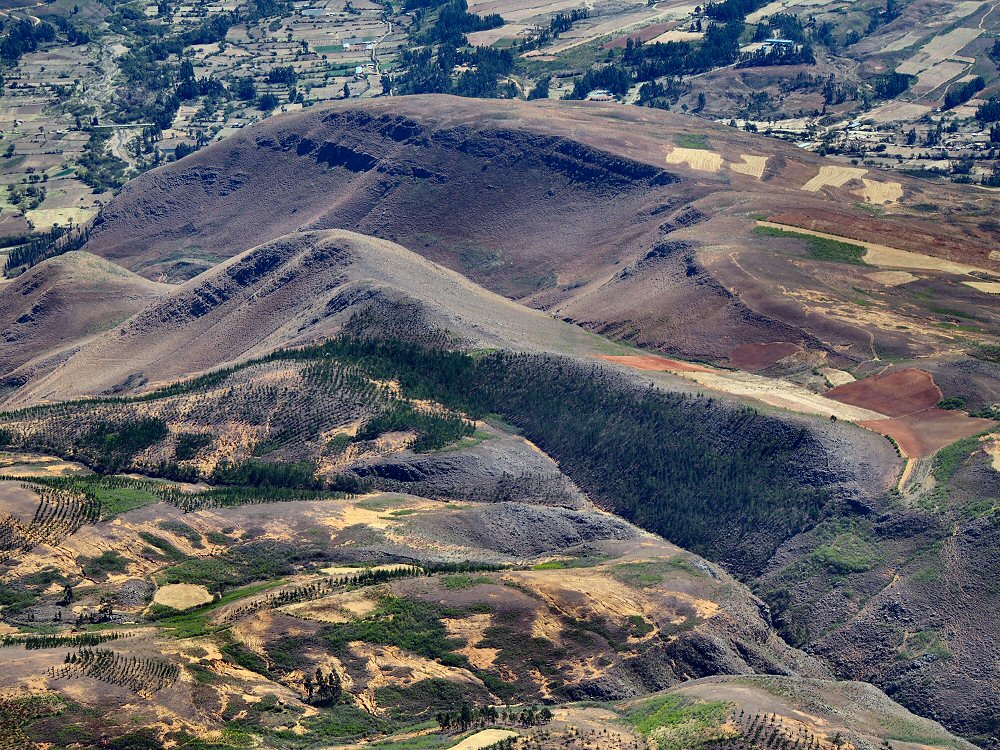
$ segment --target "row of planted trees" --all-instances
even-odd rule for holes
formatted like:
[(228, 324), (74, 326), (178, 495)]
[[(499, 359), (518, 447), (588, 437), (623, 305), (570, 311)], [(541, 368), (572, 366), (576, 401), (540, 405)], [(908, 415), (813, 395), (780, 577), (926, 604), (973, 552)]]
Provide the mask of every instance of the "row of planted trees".
[(528, 727), (548, 724), (554, 716), (548, 707), (526, 706), (494, 706), (490, 705), (474, 706), (470, 701), (463, 701), (458, 709), (437, 712), (435, 719), (443, 731), (455, 730), (460, 731), (496, 725), (521, 726)]
[(82, 648), (75, 652), (67, 653), (63, 665), (51, 668), (50, 676), (56, 679), (70, 679), (76, 677), (87, 677), (124, 687), (139, 695), (147, 697), (175, 682), (180, 675), (180, 668), (174, 663), (161, 659), (126, 655), (106, 649), (94, 648)]

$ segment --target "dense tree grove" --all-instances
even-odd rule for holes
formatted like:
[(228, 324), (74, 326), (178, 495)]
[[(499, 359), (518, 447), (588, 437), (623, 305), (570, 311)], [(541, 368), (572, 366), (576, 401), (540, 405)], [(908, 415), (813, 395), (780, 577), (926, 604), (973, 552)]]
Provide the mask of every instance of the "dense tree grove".
[(811, 45), (807, 44), (798, 47), (789, 47), (777, 46), (759, 49), (753, 52), (742, 54), (736, 67), (762, 67), (782, 65), (813, 65), (816, 61), (814, 53)]
[[(510, 50), (502, 50), (489, 47), (468, 47), (467, 33), (501, 27), (505, 21), (497, 13), (484, 16), (469, 12), (466, 0), (407, 0), (404, 7), (414, 11), (417, 48), (404, 50), (402, 57), (402, 72), (389, 81), (388, 85), (398, 94), (451, 93), (463, 96), (493, 98), (512, 93), (507, 89), (501, 89), (497, 80), (513, 72), (514, 58)], [(456, 77), (453, 72), (459, 64), (466, 69)], [(433, 23), (424, 28), (427, 15), (433, 15)]]
[(539, 48), (572, 28), (573, 24), (578, 21), (589, 17), (589, 10), (584, 7), (566, 12), (561, 11), (551, 18), (548, 28), (544, 28), (535, 35), (525, 39), (517, 45), (519, 52)]
[(705, 15), (717, 21), (724, 23), (743, 22), (746, 16), (767, 5), (767, 0), (725, 0), (721, 2), (710, 2), (704, 7)]
[(735, 63), (740, 59), (739, 40), (743, 30), (743, 24), (741, 20), (728, 23), (715, 23), (708, 26), (701, 42), (673, 41), (662, 43), (645, 44), (640, 40), (629, 38), (621, 61), (587, 71), (575, 84), (569, 98), (581, 99), (596, 88), (606, 89), (617, 95), (622, 95), (636, 82), (653, 82), (659, 78), (695, 74)]
[[(398, 94), (449, 93), (464, 96), (490, 98), (514, 95), (508, 88), (502, 88), (498, 80), (514, 71), (514, 57), (511, 51), (489, 47), (459, 48), (442, 43), (435, 54), (431, 46), (403, 52), (404, 72), (392, 79), (392, 87)], [(465, 70), (456, 77), (452, 77), (452, 72), (457, 65), (465, 66)]]
[(26, 267), (29, 268), (46, 259), (67, 252), (78, 249), (84, 245), (89, 238), (89, 228), (78, 230), (72, 230), (59, 226), (55, 226), (47, 232), (18, 238), (24, 242), (11, 249), (6, 258), (4, 272), (9, 276), (19, 272)]
[(893, 72), (885, 75), (881, 75), (875, 78), (874, 83), (875, 94), (880, 98), (889, 99), (894, 98), (905, 91), (917, 81), (916, 76), (898, 73)]
[(951, 109), (966, 102), (986, 86), (984, 79), (980, 75), (966, 82), (957, 84), (947, 90), (944, 101), (944, 109)]
[(54, 41), (56, 37), (56, 29), (51, 24), (44, 22), (36, 23), (29, 19), (21, 19), (8, 24), (0, 41), (0, 59), (5, 64), (13, 66), (17, 64), (23, 54), (37, 50), (40, 44)]
[(992, 97), (977, 108), (976, 119), (982, 123), (991, 123), (1000, 121), (1000, 98)]
[(116, 471), (125, 466), (134, 455), (165, 438), (169, 433), (166, 423), (160, 418), (139, 418), (137, 419), (95, 423), (80, 437), (78, 445), (96, 467), (103, 471)]
[(475, 707), (468, 701), (463, 701), (456, 710), (436, 712), (435, 719), (442, 730), (455, 730), (463, 732), (475, 727), (486, 727), (500, 724), (506, 726), (516, 725), (528, 727), (548, 724), (553, 718), (553, 713), (548, 707), (524, 706), (513, 707), (488, 705)]

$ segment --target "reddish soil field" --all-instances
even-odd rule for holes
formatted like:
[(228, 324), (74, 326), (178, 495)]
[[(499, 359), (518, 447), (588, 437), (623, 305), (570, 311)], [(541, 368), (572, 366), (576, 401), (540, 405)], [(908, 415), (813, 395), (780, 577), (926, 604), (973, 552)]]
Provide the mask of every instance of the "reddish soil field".
[(642, 28), (626, 35), (610, 41), (602, 45), (602, 49), (608, 50), (616, 48), (626, 48), (628, 39), (639, 40), (647, 42), (666, 32), (671, 30), (677, 26), (680, 22), (675, 21), (666, 23), (656, 24)]
[(735, 348), (729, 356), (729, 361), (731, 365), (740, 369), (751, 371), (763, 369), (772, 365), (784, 358), (803, 350), (798, 345), (788, 342), (775, 342), (773, 343), (751, 344), (744, 344)]
[(713, 372), (712, 369), (692, 363), (669, 359), (654, 355), (635, 355), (621, 356), (599, 355), (600, 359), (647, 371)]
[(893, 438), (905, 456), (917, 458), (931, 455), (938, 450), (956, 441), (979, 433), (994, 426), (993, 421), (970, 417), (963, 412), (942, 410), (934, 408), (906, 416), (884, 420), (875, 420), (857, 423), (862, 426)]
[[(839, 208), (818, 207), (808, 213), (795, 209), (787, 210), (769, 217), (771, 221), (788, 223), (792, 225), (858, 240), (886, 244), (897, 248), (959, 262), (963, 262), (989, 269), (997, 267), (997, 261), (990, 257), (990, 246), (988, 238), (974, 233), (967, 236), (957, 232), (945, 222), (939, 222), (939, 227), (924, 227), (912, 232), (899, 225), (894, 228), (877, 218), (846, 218)], [(874, 239), (881, 236), (882, 240)]]
[(893, 417), (900, 417), (933, 408), (942, 398), (942, 393), (930, 373), (917, 369), (906, 369), (883, 375), (877, 375), (831, 389), (824, 396), (837, 401), (869, 409)]

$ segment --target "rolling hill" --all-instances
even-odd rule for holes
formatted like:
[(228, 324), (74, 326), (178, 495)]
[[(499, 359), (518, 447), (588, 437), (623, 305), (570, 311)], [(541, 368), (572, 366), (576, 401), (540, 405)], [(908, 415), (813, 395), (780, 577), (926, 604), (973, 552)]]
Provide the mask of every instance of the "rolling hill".
[(0, 681), (0, 746), (253, 747), (294, 750), (346, 745), (397, 750), (609, 749), (844, 750), (996, 747), (996, 571), (998, 468), (993, 397), (1000, 316), (987, 302), (996, 272), (989, 194), (907, 178), (890, 179), (728, 127), (699, 125), (669, 112), (553, 102), (476, 101), (424, 95), (346, 103), (275, 117), (132, 181), (104, 210), (84, 250), (48, 259), (0, 287), (0, 311), (7, 333), (0, 449), (0, 652), (12, 666)]
[(113, 327), (169, 290), (170, 286), (149, 281), (92, 254), (76, 251), (52, 259), (40, 267), (35, 267), (3, 285), (0, 297), (0, 323), (4, 344), (0, 353), (0, 377), (5, 377), (34, 358), (55, 361), (68, 355), (81, 343)]
[[(300, 346), (328, 338), (341, 330), (359, 311), (368, 310), (370, 325), (383, 325), (395, 332), (406, 328), (413, 337), (441, 330), (468, 346), (536, 350), (578, 350), (581, 354), (596, 353), (603, 344), (598, 338), (492, 293), (394, 243), (339, 230), (292, 233), (245, 252), (178, 286), (147, 284), (167, 292), (114, 328), (88, 342), (45, 377), (37, 377), (11, 397), (10, 405), (132, 390), (150, 383), (165, 383), (236, 361), (266, 354), (280, 347)], [(48, 264), (59, 265), (58, 259), (39, 265), (37, 273), (43, 275)], [(380, 311), (388, 317), (377, 321)]]
[[(417, 96), (329, 106), (276, 118), (135, 180), (103, 213), (87, 249), (149, 278), (184, 279), (225, 258), (295, 230), (337, 228), (389, 239), (463, 274), (491, 290), (620, 339), (666, 352), (721, 361), (742, 345), (786, 340), (838, 362), (855, 364), (883, 352), (909, 356), (943, 350), (954, 340), (937, 323), (952, 320), (910, 290), (945, 285), (949, 294), (981, 306), (990, 296), (963, 283), (977, 277), (938, 273), (934, 264), (960, 262), (979, 275), (997, 272), (989, 195), (895, 175), (890, 179), (806, 153), (784, 143), (701, 122), (692, 136), (688, 118), (664, 112), (584, 103), (478, 101), (440, 96)], [(844, 239), (891, 246), (897, 255), (869, 263), (813, 263), (818, 250), (793, 233), (778, 238), (756, 231), (753, 221), (764, 217), (787, 227), (832, 233)], [(881, 269), (908, 268), (909, 252), (928, 259), (905, 286)], [(979, 313), (985, 331), (995, 336), (1000, 319)], [(859, 307), (857, 287), (875, 301)]]

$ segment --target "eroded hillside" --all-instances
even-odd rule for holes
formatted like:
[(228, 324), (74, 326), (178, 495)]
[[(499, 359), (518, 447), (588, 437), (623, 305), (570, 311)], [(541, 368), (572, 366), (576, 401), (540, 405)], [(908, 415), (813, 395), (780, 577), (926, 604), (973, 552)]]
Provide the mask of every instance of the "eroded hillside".
[(997, 313), (983, 302), (996, 282), (987, 199), (959, 188), (884, 179), (722, 127), (687, 134), (689, 119), (653, 111), (418, 97), (332, 107), (274, 119), (136, 180), (105, 212), (84, 251), (48, 259), (0, 288), (11, 350), (4, 353), (0, 497), (0, 649), (12, 667), (0, 681), (4, 739), (11, 747), (430, 748), (788, 749), (965, 748), (994, 745), (997, 637), (989, 616), (995, 604)]
[[(993, 253), (992, 199), (989, 194), (841, 165), (782, 143), (699, 122), (697, 135), (688, 133), (692, 120), (668, 113), (580, 103), (480, 102), (432, 95), (327, 107), (275, 119), (138, 179), (104, 212), (87, 248), (149, 278), (184, 279), (225, 258), (297, 229), (342, 228), (389, 239), (463, 274), (492, 290), (642, 347), (722, 361), (744, 344), (791, 342), (838, 367), (887, 356), (913, 356), (961, 348), (963, 315), (972, 315), (983, 335), (995, 336), (1000, 322), (989, 310), (989, 284), (1000, 269)], [(835, 235), (839, 240), (817, 243), (795, 228)], [(928, 302), (929, 296), (947, 295), (949, 306)]]

